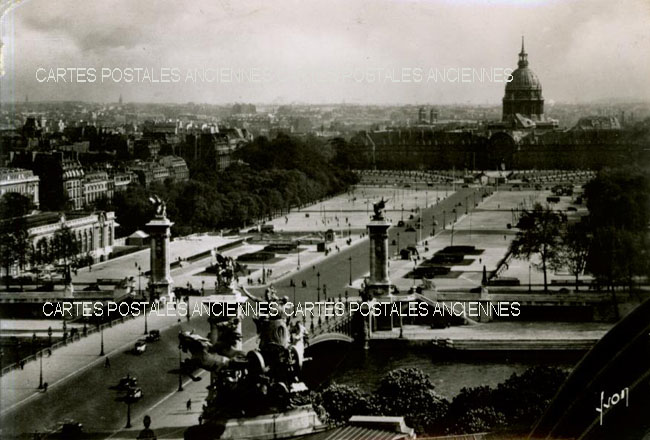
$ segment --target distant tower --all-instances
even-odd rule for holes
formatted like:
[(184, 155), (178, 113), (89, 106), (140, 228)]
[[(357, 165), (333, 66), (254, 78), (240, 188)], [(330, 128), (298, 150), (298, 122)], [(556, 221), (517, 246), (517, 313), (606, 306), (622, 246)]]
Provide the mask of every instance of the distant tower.
[(506, 84), (503, 102), (503, 110), (502, 121), (510, 121), (517, 113), (534, 121), (541, 121), (545, 120), (544, 113), (544, 100), (542, 96), (542, 87), (540, 82), (536, 75), (528, 66), (528, 61), (524, 46), (524, 38), (522, 35), (522, 42), (521, 51), (519, 54), (518, 67), (512, 74), (512, 81)]

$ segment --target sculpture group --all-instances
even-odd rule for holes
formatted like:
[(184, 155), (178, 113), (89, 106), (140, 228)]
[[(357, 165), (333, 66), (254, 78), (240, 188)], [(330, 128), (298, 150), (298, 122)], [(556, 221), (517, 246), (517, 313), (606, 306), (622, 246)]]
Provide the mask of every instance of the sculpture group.
[[(300, 381), (300, 373), (303, 364), (307, 333), (301, 322), (281, 313), (276, 316), (259, 316), (254, 319), (259, 340), (258, 347), (247, 352), (237, 349), (241, 341), (241, 317), (235, 318), (211, 316), (209, 320), (211, 325), (211, 337), (207, 338), (190, 332), (179, 333), (180, 349), (193, 355), (183, 365), (184, 372), (193, 377), (196, 370), (203, 369), (211, 371), (211, 382), (202, 418), (206, 421), (228, 418), (245, 417), (284, 411), (296, 405), (302, 404), (308, 392), (307, 387)], [(217, 265), (221, 280), (233, 289), (232, 294), (240, 294), (252, 301), (276, 301), (280, 304), (287, 302), (287, 298), (279, 298), (272, 287), (267, 289), (264, 298), (258, 298), (242, 287), (231, 284), (233, 264), (227, 257), (218, 256)]]

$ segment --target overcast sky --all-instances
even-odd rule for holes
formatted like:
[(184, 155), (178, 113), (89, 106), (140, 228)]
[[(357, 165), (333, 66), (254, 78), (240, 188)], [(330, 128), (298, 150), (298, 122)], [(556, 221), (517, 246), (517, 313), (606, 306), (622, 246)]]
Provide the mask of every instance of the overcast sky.
[[(326, 0), (174, 0), (170, 1), (118, 0), (24, 0), (3, 16), (1, 30), (4, 71), (0, 92), (2, 100), (25, 100), (77, 99), (110, 102), (122, 94), (125, 101), (230, 103), (234, 102), (277, 103), (303, 102), (394, 103), (459, 103), (498, 104), (503, 96), (503, 82), (446, 83), (429, 81), (396, 82), (344, 77), (383, 69), (384, 73), (418, 68), (423, 70), (457, 68), (491, 69), (516, 68), (521, 35), (525, 35), (530, 66), (541, 80), (546, 101), (581, 102), (614, 98), (629, 100), (650, 99), (650, 0), (494, 0), (490, 1), (468, 0)], [(72, 83), (37, 81), (37, 69), (79, 67), (96, 68), (98, 78), (102, 68), (147, 68), (157, 78), (161, 68), (177, 69), (181, 80), (164, 84), (112, 82)], [(262, 73), (262, 77), (236, 83), (194, 83), (186, 79), (187, 70), (221, 68)]]

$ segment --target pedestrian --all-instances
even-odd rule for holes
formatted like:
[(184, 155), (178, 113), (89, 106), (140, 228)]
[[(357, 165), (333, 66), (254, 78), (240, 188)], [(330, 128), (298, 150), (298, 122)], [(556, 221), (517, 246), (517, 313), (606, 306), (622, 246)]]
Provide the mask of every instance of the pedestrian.
[(44, 382), (43, 385), (43, 392), (46, 392), (48, 388), (48, 382)]
[(20, 369), (23, 370), (25, 365), (25, 361), (23, 360), (21, 360), (20, 363)]
[(111, 364), (110, 365), (110, 360), (108, 356), (106, 356), (104, 366), (106, 368), (110, 368)]
[(189, 399), (188, 400), (186, 404), (186, 408), (188, 411), (191, 410), (192, 403), (191, 398)]

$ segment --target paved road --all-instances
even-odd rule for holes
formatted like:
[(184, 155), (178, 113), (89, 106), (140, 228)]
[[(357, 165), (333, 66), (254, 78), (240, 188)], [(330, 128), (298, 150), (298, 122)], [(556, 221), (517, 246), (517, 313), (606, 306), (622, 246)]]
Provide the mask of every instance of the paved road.
[[(4, 439), (9, 433), (44, 431), (60, 420), (71, 418), (83, 423), (86, 431), (96, 433), (95, 438), (105, 438), (124, 425), (126, 418), (126, 406), (120, 399), (120, 393), (110, 388), (128, 373), (137, 377), (144, 394), (143, 399), (135, 405), (139, 412), (154, 405), (178, 388), (178, 377), (174, 370), (178, 364), (177, 335), (179, 328), (175, 325), (163, 332), (161, 341), (148, 345), (147, 352), (140, 356), (124, 352), (111, 356), (111, 368), (105, 368), (101, 364), (87, 369), (69, 381), (42, 394), (17, 410), (3, 416), (0, 420)], [(353, 280), (368, 273), (368, 239), (350, 247), (346, 247), (312, 267), (306, 267), (292, 275), (297, 285), (295, 291), (296, 301), (317, 300), (318, 273), (320, 273), (321, 301), (326, 288), (328, 298), (344, 292), (350, 277), (350, 256)], [(422, 237), (431, 232), (434, 214), (441, 228), (443, 210), (447, 210), (447, 222), (452, 219), (451, 209), (460, 202), (465, 203), (467, 194), (472, 194), (473, 188), (461, 190), (436, 206), (423, 211), (424, 219)], [(194, 328), (197, 333), (206, 334), (209, 328), (206, 317), (195, 318), (190, 322), (183, 321), (180, 325), (185, 329)], [(280, 295), (286, 295), (293, 300), (294, 291), (287, 278), (276, 283)], [(244, 320), (243, 332), (244, 340), (255, 335), (255, 329), (252, 320)], [(403, 228), (394, 227), (389, 230), (389, 244), (400, 233), (402, 237), (413, 233), (405, 233)], [(263, 288), (251, 288), (251, 292), (259, 296), (263, 294)], [(307, 288), (301, 288), (301, 280), (307, 281)], [(458, 209), (459, 217), (464, 211), (464, 206)], [(395, 247), (390, 245), (390, 251), (394, 253)], [(473, 203), (471, 195), (468, 202)]]

